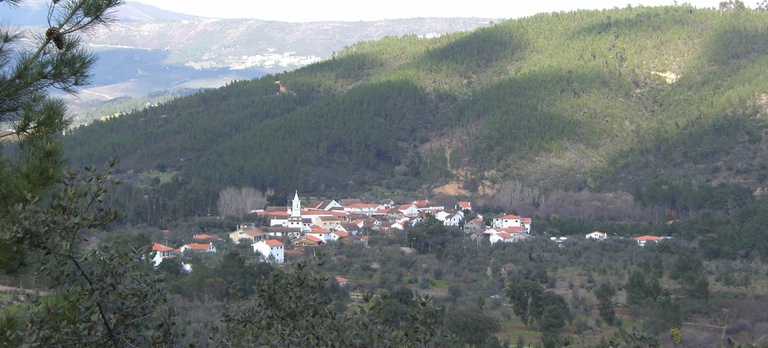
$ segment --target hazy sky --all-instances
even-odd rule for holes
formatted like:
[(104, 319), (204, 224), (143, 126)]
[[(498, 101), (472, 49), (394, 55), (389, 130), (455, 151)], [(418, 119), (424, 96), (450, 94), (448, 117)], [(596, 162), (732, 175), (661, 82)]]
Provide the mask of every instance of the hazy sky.
[[(641, 2), (606, 0), (556, 0), (522, 1), (500, 0), (466, 0), (462, 1), (406, 0), (355, 1), (345, 0), (273, 0), (269, 1), (239, 0), (134, 0), (155, 6), (159, 8), (176, 12), (206, 17), (233, 18), (248, 18), (294, 22), (323, 21), (363, 21), (387, 19), (426, 17), (516, 18), (528, 16), (541, 12), (568, 11), (578, 9), (600, 9), (641, 5), (648, 6), (673, 5), (674, 0), (645, 0)], [(722, 0), (694, 0), (678, 2), (682, 4), (687, 2), (698, 8), (716, 8)]]

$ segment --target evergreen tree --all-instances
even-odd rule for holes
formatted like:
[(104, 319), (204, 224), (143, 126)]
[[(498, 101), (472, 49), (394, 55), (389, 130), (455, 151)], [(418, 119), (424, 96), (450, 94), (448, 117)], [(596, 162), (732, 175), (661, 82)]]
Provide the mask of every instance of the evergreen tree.
[[(10, 208), (33, 197), (41, 197), (51, 190), (53, 183), (62, 178), (63, 160), (60, 140), (58, 136), (68, 125), (64, 101), (49, 95), (51, 88), (74, 94), (75, 88), (88, 83), (89, 71), (95, 62), (95, 56), (83, 49), (78, 34), (91, 32), (97, 27), (114, 21), (108, 12), (121, 4), (121, 0), (68, 0), (51, 2), (48, 17), (49, 28), (43, 33), (33, 33), (16, 29), (0, 28), (0, 125), (12, 127), (10, 132), (0, 133), (0, 226), (7, 226), (18, 222), (17, 217), (9, 212)], [(24, 248), (20, 247), (26, 236), (11, 236), (6, 233), (0, 241), (0, 249), (15, 257), (4, 257), (1, 266), (7, 270), (13, 270), (21, 266)], [(23, 1), (6, 1), (1, 6), (14, 7)], [(27, 40), (34, 45), (22, 44)]]
[[(3, 148), (0, 154), (0, 247), (4, 255), (2, 267), (8, 271), (17, 271), (23, 265), (25, 253), (42, 252), (45, 256), (37, 272), (56, 290), (56, 294), (46, 299), (32, 297), (25, 312), (8, 312), (1, 319), (5, 328), (1, 340), (12, 346), (59, 346), (104, 347), (171, 345), (177, 340), (173, 311), (165, 295), (163, 281), (149, 263), (150, 258), (146, 248), (119, 247), (111, 243), (102, 249), (86, 248), (85, 231), (104, 228), (118, 216), (115, 211), (102, 205), (101, 200), (111, 182), (110, 173), (87, 168), (81, 173), (70, 170), (63, 172), (64, 163), (59, 136), (68, 124), (64, 102), (49, 95), (53, 88), (72, 94), (77, 87), (87, 84), (90, 70), (96, 58), (83, 49), (78, 36), (114, 21), (109, 12), (121, 4), (121, 0), (56, 0), (48, 3), (48, 28), (42, 33), (21, 32), (14, 29), (0, 29), (0, 124), (12, 126), (12, 130), (1, 135)], [(0, 6), (17, 6), (23, 0), (7, 1)]]

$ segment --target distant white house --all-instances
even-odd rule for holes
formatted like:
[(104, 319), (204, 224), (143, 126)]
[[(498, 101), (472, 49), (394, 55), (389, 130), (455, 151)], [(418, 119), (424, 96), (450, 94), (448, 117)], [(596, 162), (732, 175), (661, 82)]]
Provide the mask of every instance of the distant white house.
[(508, 214), (504, 215), (500, 215), (493, 218), (492, 223), (492, 228), (523, 227), (523, 232), (530, 234), (532, 222), (531, 218), (522, 217), (512, 214)]
[(460, 226), (464, 218), (463, 213), (459, 211), (446, 217), (444, 221), (443, 222), (445, 226), (451, 226), (456, 227)]
[(490, 235), (489, 239), (491, 244), (494, 244), (498, 242), (510, 243), (514, 242), (514, 240), (511, 234), (507, 233), (497, 233)]
[(442, 222), (446, 226), (459, 226), (463, 220), (464, 215), (462, 211), (448, 212), (450, 211), (440, 211), (433, 215), (436, 219)]
[(408, 204), (404, 205), (401, 205), (396, 208), (399, 212), (405, 216), (410, 217), (414, 217), (418, 216), (419, 212), (419, 211), (418, 207), (414, 204)]
[(278, 264), (284, 263), (284, 244), (280, 241), (273, 239), (268, 240), (262, 240), (252, 244), (253, 249), (255, 253), (260, 253), (266, 261), (270, 261), (274, 260)]
[(665, 239), (664, 238), (656, 236), (644, 235), (645, 236), (641, 236), (633, 238), (638, 244), (638, 245), (643, 246), (649, 242), (653, 242), (657, 243), (663, 239)]
[(515, 227), (499, 228), (494, 228), (486, 230), (481, 234), (489, 236), (489, 241), (493, 244), (498, 242), (511, 243), (531, 238), (531, 236), (524, 232), (524, 228), (521, 226), (513, 226)]
[(601, 240), (606, 239), (608, 238), (608, 234), (604, 232), (597, 231), (593, 231), (593, 232), (586, 234), (586, 239), (594, 239)]
[(332, 231), (327, 229), (321, 228), (313, 228), (310, 232), (306, 232), (305, 235), (309, 236), (313, 236), (320, 239), (321, 240), (325, 243), (327, 243), (333, 240), (333, 235)]
[(174, 257), (173, 248), (164, 245), (159, 243), (153, 243), (152, 247), (152, 251), (156, 253), (152, 260), (156, 268), (165, 258), (170, 258)]
[(190, 243), (182, 246), (179, 249), (180, 252), (183, 253), (187, 250), (201, 251), (206, 252), (211, 252), (215, 253), (216, 252), (216, 248), (215, 247), (212, 243), (208, 244), (198, 243)]
[(456, 206), (458, 210), (466, 210), (471, 211), (472, 209), (472, 207), (471, 202), (467, 201), (459, 201)]

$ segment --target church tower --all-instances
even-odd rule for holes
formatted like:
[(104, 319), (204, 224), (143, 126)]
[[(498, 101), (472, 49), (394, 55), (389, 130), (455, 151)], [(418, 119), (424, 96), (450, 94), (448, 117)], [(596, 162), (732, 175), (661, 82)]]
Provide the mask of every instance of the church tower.
[(292, 202), (292, 206), (291, 215), (292, 217), (301, 216), (301, 203), (298, 194), (297, 190), (296, 192)]
[(290, 212), (290, 216), (288, 220), (288, 227), (295, 228), (301, 228), (303, 224), (301, 214), (301, 203), (297, 191), (296, 191), (292, 204)]

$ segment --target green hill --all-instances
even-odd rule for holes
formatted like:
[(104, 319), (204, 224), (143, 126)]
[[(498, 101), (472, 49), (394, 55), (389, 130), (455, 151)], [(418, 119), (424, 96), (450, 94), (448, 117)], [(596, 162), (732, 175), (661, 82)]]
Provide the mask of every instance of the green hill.
[(205, 182), (215, 188), (232, 185), (310, 193), (328, 196), (384, 190), (388, 192), (425, 192), (453, 181), (473, 192), (510, 178), (547, 193), (555, 189), (638, 192), (660, 180), (696, 185), (737, 182), (754, 190), (768, 178), (765, 119), (768, 96), (768, 12), (747, 10), (704, 10), (686, 6), (667, 6), (546, 14), (502, 22), (485, 28), (428, 39), (414, 36), (390, 37), (374, 42), (361, 42), (336, 53), (334, 58), (289, 72), (231, 84), (72, 131), (65, 138), (73, 165), (95, 164), (115, 156), (121, 160), (120, 170), (138, 172), (154, 169), (177, 171), (182, 183)]

